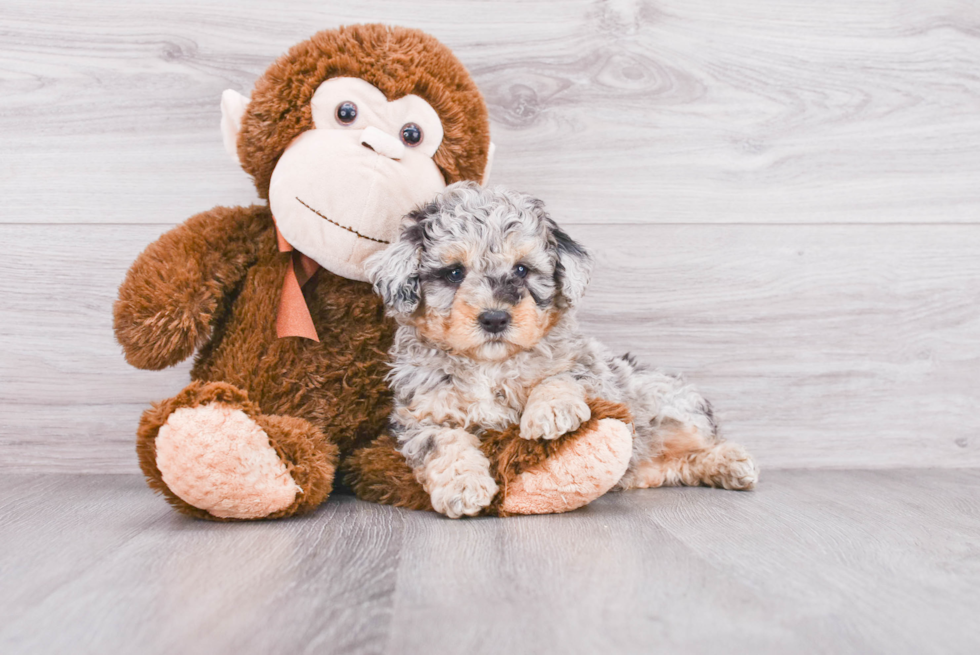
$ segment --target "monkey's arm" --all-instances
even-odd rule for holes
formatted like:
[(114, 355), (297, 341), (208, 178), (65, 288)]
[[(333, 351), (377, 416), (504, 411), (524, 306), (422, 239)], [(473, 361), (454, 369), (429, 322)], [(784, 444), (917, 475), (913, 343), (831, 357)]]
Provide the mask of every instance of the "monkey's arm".
[(256, 261), (258, 249), (268, 237), (272, 221), (265, 206), (229, 208), (218, 207), (194, 216), (151, 243), (130, 267), (114, 306), (114, 331), (129, 363), (139, 368), (156, 370), (171, 366), (187, 358), (210, 337), (212, 320), (226, 295), (241, 281), (249, 267)]

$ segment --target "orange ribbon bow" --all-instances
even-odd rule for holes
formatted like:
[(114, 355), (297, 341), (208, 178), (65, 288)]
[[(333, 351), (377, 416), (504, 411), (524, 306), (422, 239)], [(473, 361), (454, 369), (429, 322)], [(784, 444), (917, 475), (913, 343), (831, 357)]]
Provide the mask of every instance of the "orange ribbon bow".
[(279, 338), (295, 336), (309, 339), (320, 342), (308, 307), (302, 292), (302, 288), (320, 267), (314, 260), (296, 250), (284, 239), (277, 226), (276, 231), (279, 252), (292, 252), (292, 258), (286, 272), (277, 315), (277, 334)]

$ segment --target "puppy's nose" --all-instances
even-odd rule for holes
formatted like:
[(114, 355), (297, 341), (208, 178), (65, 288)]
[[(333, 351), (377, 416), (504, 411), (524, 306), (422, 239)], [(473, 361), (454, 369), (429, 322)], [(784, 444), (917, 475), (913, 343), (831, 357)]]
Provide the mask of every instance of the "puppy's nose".
[(486, 331), (492, 334), (496, 334), (502, 332), (508, 328), (512, 316), (507, 311), (499, 310), (489, 310), (481, 313), (477, 319), (482, 328)]

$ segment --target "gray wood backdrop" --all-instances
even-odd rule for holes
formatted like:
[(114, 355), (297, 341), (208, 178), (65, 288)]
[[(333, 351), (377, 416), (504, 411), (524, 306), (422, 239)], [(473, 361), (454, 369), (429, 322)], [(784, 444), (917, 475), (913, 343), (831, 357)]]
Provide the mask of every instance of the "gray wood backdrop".
[(183, 388), (188, 366), (152, 374), (127, 367), (111, 333), (111, 302), (129, 263), (153, 238), (197, 211), (255, 200), (249, 180), (224, 153), (218, 128), (220, 93), (227, 87), (246, 92), (273, 58), (319, 29), (355, 22), (380, 21), (424, 28), (452, 47), (474, 75), (489, 102), (498, 152), (492, 180), (540, 195), (571, 232), (599, 252), (600, 266), (583, 315), (588, 330), (650, 362), (684, 373), (715, 401), (728, 436), (749, 446), (765, 467), (980, 466), (980, 4), (974, 0), (722, 0), (588, 1), (146, 2), (1, 2), (0, 18), (0, 471), (134, 472), (133, 431), (142, 408)]

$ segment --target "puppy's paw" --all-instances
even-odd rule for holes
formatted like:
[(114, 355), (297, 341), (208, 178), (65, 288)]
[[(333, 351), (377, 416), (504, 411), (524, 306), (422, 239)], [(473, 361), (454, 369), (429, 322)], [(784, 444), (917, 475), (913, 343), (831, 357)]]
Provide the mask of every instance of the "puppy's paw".
[(530, 403), (526, 406), (521, 419), (521, 428), (520, 437), (527, 439), (542, 439), (551, 440), (576, 430), (585, 421), (591, 417), (591, 411), (584, 397), (569, 395)]
[(432, 505), (435, 510), (451, 518), (459, 518), (464, 515), (474, 516), (490, 504), (498, 490), (495, 480), (485, 471), (470, 470), (459, 472), (444, 483), (432, 486), (430, 490), (430, 496)]
[(705, 464), (708, 468), (709, 472), (708, 478), (713, 486), (731, 490), (750, 490), (754, 488), (759, 479), (759, 468), (744, 448), (736, 444), (723, 441), (706, 459)]
[(422, 467), (416, 470), (416, 477), (430, 497), (434, 510), (451, 518), (458, 518), (465, 515), (475, 515), (490, 504), (499, 488), (490, 473), (490, 462), (479, 448), (480, 442), (476, 436), (461, 429), (444, 429), (436, 431), (424, 440), (432, 447)]

